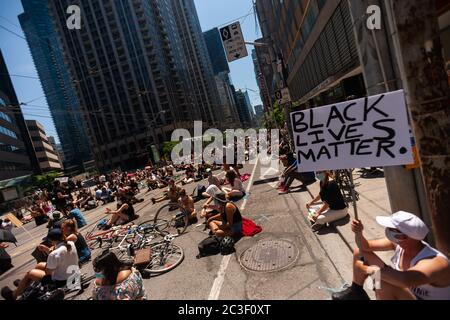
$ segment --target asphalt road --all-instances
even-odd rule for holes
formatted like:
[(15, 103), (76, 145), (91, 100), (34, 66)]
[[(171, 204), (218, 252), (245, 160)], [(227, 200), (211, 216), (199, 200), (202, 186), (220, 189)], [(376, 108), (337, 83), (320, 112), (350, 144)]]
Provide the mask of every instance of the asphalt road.
[[(279, 196), (274, 187), (276, 174), (267, 175), (259, 164), (246, 164), (240, 173), (251, 173), (250, 179), (243, 184), (249, 194), (237, 203), (245, 217), (254, 221), (263, 228), (262, 232), (253, 237), (245, 237), (236, 243), (236, 252), (228, 256), (218, 255), (196, 259), (198, 243), (209, 235), (200, 227), (190, 226), (184, 234), (174, 241), (184, 249), (185, 259), (179, 266), (165, 274), (145, 279), (144, 284), (150, 299), (163, 300), (177, 299), (182, 300), (203, 299), (274, 299), (279, 300), (316, 299), (330, 299), (330, 294), (327, 288), (337, 288), (345, 281), (311, 229), (304, 213), (304, 204), (293, 194), (287, 197)], [(36, 263), (30, 254), (47, 232), (46, 226), (40, 226), (17, 235), (18, 247), (11, 245), (8, 251), (13, 258), (14, 268), (0, 276), (0, 286), (8, 285), (11, 287), (14, 280), (23, 276)], [(254, 259), (269, 265), (273, 262), (278, 266), (285, 257), (283, 252), (276, 249), (275, 242), (291, 245), (292, 255), (289, 259), (289, 265), (281, 270), (270, 272), (251, 271), (241, 266), (240, 261), (251, 256), (246, 250), (262, 242), (269, 246), (257, 256), (253, 255)], [(152, 205), (150, 199), (163, 193), (163, 189), (148, 193), (140, 192), (145, 201), (135, 206), (137, 213), (140, 217), (135, 223), (151, 219), (162, 204)], [(96, 223), (104, 217), (105, 207), (115, 207), (114, 203), (84, 213), (89, 225), (80, 230), (85, 234)], [(68, 299), (86, 300), (90, 296), (92, 285), (81, 295), (68, 297)], [(82, 273), (93, 274), (92, 265), (89, 263), (83, 267)], [(185, 185), (187, 192), (192, 192), (196, 184)], [(204, 201), (198, 201), (195, 207), (200, 208)], [(200, 184), (207, 185), (207, 180), (202, 180)], [(94, 252), (93, 257), (100, 253)], [(245, 253), (245, 258), (240, 257)]]

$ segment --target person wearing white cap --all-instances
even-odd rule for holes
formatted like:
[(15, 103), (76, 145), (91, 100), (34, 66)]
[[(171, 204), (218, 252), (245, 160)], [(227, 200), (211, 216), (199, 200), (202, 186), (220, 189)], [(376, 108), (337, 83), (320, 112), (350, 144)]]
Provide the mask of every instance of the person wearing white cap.
[[(359, 259), (359, 250), (355, 248), (353, 266), (353, 284), (343, 291), (332, 294), (332, 300), (355, 300), (370, 299), (363, 289), (363, 285), (367, 277), (375, 273), (380, 272), (381, 287), (376, 292), (377, 299), (384, 300), (450, 300), (450, 263), (448, 257), (423, 241), (430, 231), (423, 221), (411, 213), (400, 211), (388, 217), (380, 216), (376, 218), (377, 222), (385, 228), (385, 238), (377, 240), (367, 240), (363, 235), (363, 226), (360, 220), (353, 220), (352, 225), (352, 230), (360, 240), (364, 258), (365, 264)], [(394, 249), (394, 255), (391, 260), (393, 267), (388, 266), (373, 252), (380, 251), (390, 251)]]

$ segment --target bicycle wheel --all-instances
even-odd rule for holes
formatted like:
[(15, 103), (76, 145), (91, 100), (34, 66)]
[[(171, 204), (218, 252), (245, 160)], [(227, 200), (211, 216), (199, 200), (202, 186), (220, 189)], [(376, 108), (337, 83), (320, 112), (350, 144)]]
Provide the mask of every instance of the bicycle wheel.
[(173, 269), (179, 265), (183, 261), (184, 257), (184, 250), (179, 246), (170, 242), (162, 242), (151, 245), (151, 260), (149, 264), (138, 268), (143, 271), (150, 274), (161, 274), (169, 271)]
[(169, 235), (178, 236), (184, 233), (188, 225), (188, 217), (185, 211), (182, 207), (175, 203), (170, 203), (161, 207), (157, 212), (154, 219), (155, 229), (162, 235)]

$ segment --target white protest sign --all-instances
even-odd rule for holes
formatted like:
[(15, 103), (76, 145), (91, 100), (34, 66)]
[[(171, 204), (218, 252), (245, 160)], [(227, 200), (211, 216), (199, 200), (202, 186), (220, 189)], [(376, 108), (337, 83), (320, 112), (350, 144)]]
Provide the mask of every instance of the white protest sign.
[(301, 172), (383, 166), (403, 165), (413, 163), (413, 158), (405, 100), (403, 90), (388, 93), (297, 112), (291, 113), (291, 120), (294, 136), (294, 141), (299, 165), (297, 169)]

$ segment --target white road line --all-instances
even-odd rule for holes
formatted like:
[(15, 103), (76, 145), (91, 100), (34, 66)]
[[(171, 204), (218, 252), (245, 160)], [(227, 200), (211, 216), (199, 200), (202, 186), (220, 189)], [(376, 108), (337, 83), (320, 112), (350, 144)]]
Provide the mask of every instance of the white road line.
[[(223, 258), (218, 272), (215, 279), (209, 295), (208, 300), (218, 300), (222, 286), (223, 286), (225, 274), (232, 255), (227, 255), (223, 257)], [(253, 180), (255, 176), (255, 172), (258, 164), (259, 158), (258, 158), (253, 169), (247, 188), (246, 193), (248, 195), (251, 187), (253, 184)], [(240, 211), (244, 211), (248, 198), (247, 196), (240, 207)]]

